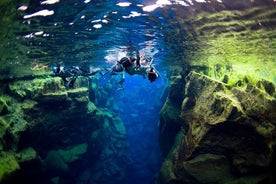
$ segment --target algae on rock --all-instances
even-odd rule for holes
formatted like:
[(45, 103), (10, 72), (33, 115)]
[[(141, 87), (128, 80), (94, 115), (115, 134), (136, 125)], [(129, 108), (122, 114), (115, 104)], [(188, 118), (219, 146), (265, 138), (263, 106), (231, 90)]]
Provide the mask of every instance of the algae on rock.
[[(227, 85), (202, 74), (191, 72), (186, 78), (184, 100), (180, 109), (181, 113), (181, 126), (178, 130), (179, 134), (184, 131), (184, 135), (175, 139), (175, 145), (171, 148), (170, 152), (162, 166), (158, 176), (157, 183), (169, 183), (175, 181), (182, 183), (234, 183), (240, 181), (247, 181), (253, 183), (263, 182), (268, 180), (270, 176), (269, 169), (272, 163), (274, 148), (276, 141), (275, 137), (276, 115), (275, 109), (276, 105), (276, 98), (270, 95), (272, 90), (264, 90), (262, 85), (255, 86), (249, 82), (245, 86), (229, 88)], [(162, 121), (167, 121), (168, 125), (160, 130), (160, 139), (166, 140), (168, 135), (161, 133), (168, 131), (170, 127), (170, 116), (163, 114)], [(172, 104), (166, 103), (162, 109), (170, 108)], [(163, 153), (167, 153), (167, 148), (161, 145)], [(169, 176), (164, 172), (167, 170), (175, 174)], [(276, 88), (273, 84), (268, 82), (272, 86), (268, 89)], [(167, 142), (159, 142), (163, 145)], [(209, 164), (214, 166), (213, 168)]]
[[(0, 182), (13, 183), (19, 182), (38, 183), (43, 180), (51, 182), (54, 178), (65, 183), (74, 179), (67, 175), (72, 172), (76, 172), (74, 180), (78, 180), (84, 173), (91, 173), (85, 182), (92, 182), (96, 181), (101, 183), (106, 182), (113, 181), (115, 177), (118, 182), (125, 182), (129, 160), (127, 150), (126, 132), (123, 123), (117, 116), (106, 109), (99, 108), (88, 98), (89, 90), (87, 83), (87, 79), (83, 78), (76, 81), (76, 87), (72, 89), (65, 89), (60, 78), (42, 78), (23, 80), (8, 80), (4, 90), (10, 92), (8, 97), (1, 97), (2, 112), (0, 116), (0, 142), (1, 157), (0, 162), (1, 174), (1, 178)], [(83, 171), (74, 167), (75, 164), (83, 165)], [(30, 173), (34, 173), (35, 177), (30, 177)]]

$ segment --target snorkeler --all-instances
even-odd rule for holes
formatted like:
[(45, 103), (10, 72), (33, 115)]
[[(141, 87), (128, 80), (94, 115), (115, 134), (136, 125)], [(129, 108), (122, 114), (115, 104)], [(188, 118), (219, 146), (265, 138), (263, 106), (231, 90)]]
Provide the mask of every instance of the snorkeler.
[(152, 64), (153, 58), (148, 56), (142, 59), (141, 61), (139, 54), (136, 54), (136, 58), (132, 58), (124, 57), (119, 60), (116, 64), (112, 66), (111, 71), (111, 75), (113, 75), (119, 72), (123, 72), (124, 71), (130, 75), (134, 75), (136, 74), (141, 75), (145, 78), (148, 77), (148, 78), (151, 82), (155, 81), (158, 77), (158, 74), (156, 70)]
[(87, 68), (82, 67), (82, 68), (76, 66), (72, 66), (67, 68), (62, 66), (57, 66), (52, 68), (53, 74), (55, 76), (61, 77), (64, 82), (65, 87), (71, 88), (73, 87), (76, 80), (78, 76), (90, 76), (94, 75), (100, 71), (102, 70), (99, 68), (85, 67)]
[(136, 51), (136, 57), (123, 57), (112, 66), (111, 68), (105, 70), (107, 70), (108, 71), (99, 78), (99, 82), (102, 86), (103, 85), (110, 80), (113, 75), (122, 76), (119, 78), (121, 78), (119, 82), (118, 83), (121, 87), (116, 91), (125, 89), (124, 88), (123, 84), (125, 80), (125, 72), (129, 74), (130, 75), (140, 75), (144, 77), (144, 78), (148, 78), (150, 82), (152, 82), (156, 81), (159, 77), (158, 71), (157, 71), (152, 63), (153, 62), (153, 58), (149, 56), (144, 56), (140, 57), (140, 55), (139, 51)]

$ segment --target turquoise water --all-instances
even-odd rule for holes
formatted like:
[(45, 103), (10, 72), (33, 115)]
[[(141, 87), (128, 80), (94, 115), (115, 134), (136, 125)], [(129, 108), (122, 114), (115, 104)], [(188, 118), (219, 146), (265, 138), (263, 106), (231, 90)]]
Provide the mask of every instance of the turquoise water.
[[(195, 67), (205, 70), (208, 65), (206, 57), (193, 57), (196, 51), (201, 49), (208, 53), (208, 49), (199, 48), (194, 35), (203, 36), (198, 33), (188, 30), (192, 28), (187, 18), (203, 12), (216, 13), (222, 10), (241, 10), (261, 5), (275, 5), (274, 1), (240, 1), (244, 3), (233, 3), (229, 1), (211, 1), (210, 5), (204, 1), (145, 1), (141, 0), (133, 1), (115, 1), (64, 0), (42, 1), (28, 0), (3, 4), (1, 8), (3, 15), (1, 19), (1, 56), (0, 78), (3, 83), (15, 80), (49, 77), (51, 73), (51, 68), (58, 65), (66, 66), (98, 67), (104, 70), (111, 67), (122, 57), (138, 50), (143, 55), (147, 55), (155, 58), (153, 63), (160, 75), (158, 80), (152, 83), (142, 76), (136, 75), (131, 76), (126, 74), (124, 85), (124, 90), (119, 90), (119, 76), (113, 76), (107, 84), (98, 84), (99, 75), (93, 76), (89, 87), (93, 86), (95, 91), (105, 89), (111, 102), (107, 103), (108, 99), (100, 99), (107, 97), (96, 92), (95, 106), (107, 109), (121, 119), (126, 130), (126, 138), (128, 146), (127, 153), (129, 155), (127, 180), (129, 184), (152, 184), (164, 158), (159, 147), (158, 132), (159, 113), (166, 100), (171, 75), (183, 70), (190, 70), (190, 67)], [(90, 174), (86, 169), (90, 165), (83, 160), (74, 164), (72, 171), (78, 174), (69, 174), (72, 178), (72, 183), (84, 183), (80, 178), (89, 178)], [(82, 135), (80, 140), (89, 139), (90, 135)], [(46, 157), (45, 150), (41, 149), (41, 158)], [(262, 73), (260, 75), (270, 78), (271, 74)], [(57, 140), (53, 145), (57, 146), (63, 140)], [(198, 60), (198, 66), (196, 62), (191, 64), (191, 59)], [(47, 143), (43, 143), (42, 145), (57, 148)], [(76, 119), (81, 119), (82, 114), (77, 114)], [(271, 58), (275, 65), (273, 51)], [(107, 183), (117, 183), (116, 179)], [(23, 145), (29, 145), (25, 139)], [(96, 156), (91, 160), (98, 160)], [(206, 65), (202, 66), (203, 59)]]
[(126, 128), (128, 141), (130, 147), (129, 149), (132, 160), (132, 165), (130, 174), (131, 178), (131, 183), (154, 183), (154, 177), (160, 166), (162, 160), (162, 156), (159, 148), (158, 139), (158, 128), (159, 112), (165, 100), (166, 93), (163, 86), (159, 87), (158, 85), (150, 83), (140, 76), (131, 77), (126, 77), (125, 87), (125, 91), (115, 94), (115, 100), (118, 106), (118, 110), (115, 110), (124, 122)]

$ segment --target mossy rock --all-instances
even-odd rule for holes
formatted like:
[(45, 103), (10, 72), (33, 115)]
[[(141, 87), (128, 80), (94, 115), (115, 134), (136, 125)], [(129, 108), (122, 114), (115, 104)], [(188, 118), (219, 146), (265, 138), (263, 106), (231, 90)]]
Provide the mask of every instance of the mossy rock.
[(262, 79), (258, 81), (256, 85), (258, 88), (262, 89), (271, 96), (273, 96), (275, 93), (275, 86), (272, 82)]
[(0, 158), (0, 182), (12, 173), (19, 169), (20, 169), (20, 167), (13, 153), (6, 152), (2, 152)]
[(69, 167), (68, 166), (58, 151), (54, 150), (52, 150), (48, 152), (45, 160), (47, 171), (54, 174), (58, 174), (57, 175), (68, 171)]
[(27, 147), (29, 148), (24, 149), (18, 153), (17, 152), (16, 157), (19, 163), (30, 161), (34, 159), (36, 159), (37, 155), (36, 151), (31, 147)]
[(93, 113), (93, 114), (97, 112), (97, 108), (94, 103), (89, 101), (87, 105), (87, 109), (88, 113)]
[[(0, 140), (2, 140), (4, 136), (6, 133), (6, 132), (9, 127), (9, 123), (2, 117), (0, 117)], [(0, 141), (0, 152), (3, 148), (3, 141)]]
[(182, 100), (184, 97), (184, 91), (183, 87), (185, 84), (185, 82), (181, 75), (177, 75), (179, 76), (174, 76), (171, 78), (170, 91), (169, 89), (168, 99), (169, 97), (171, 101), (177, 104), (181, 104)]
[(12, 83), (9, 84), (9, 89), (11, 94), (20, 99), (24, 99), (28, 98), (35, 99), (39, 99), (43, 94), (54, 93), (58, 91), (63, 91), (65, 90), (64, 86), (62, 86), (60, 78), (46, 78), (44, 79), (38, 79), (23, 81), (16, 81)]
[(75, 161), (81, 158), (82, 155), (86, 153), (87, 149), (87, 146), (89, 146), (85, 143), (81, 144), (79, 144), (65, 150), (62, 149), (58, 150), (57, 151), (62, 158), (66, 163), (70, 163)]
[(7, 102), (5, 98), (4, 97), (0, 97), (0, 115), (4, 115), (9, 113)]
[(69, 97), (72, 98), (79, 98), (84, 96), (88, 96), (88, 88), (86, 87), (82, 87), (80, 88), (72, 89), (67, 91)]
[(175, 139), (175, 137), (179, 131), (182, 124), (182, 122), (180, 116), (180, 109), (173, 103), (168, 99), (167, 99), (166, 103), (165, 103), (160, 112), (159, 131), (160, 136), (159, 137), (159, 141), (160, 147), (164, 156), (168, 154)]
[(10, 130), (10, 131), (15, 139), (15, 140), (19, 140), (20, 136), (20, 133), (24, 132), (27, 128), (28, 126), (28, 122), (24, 119), (20, 117), (15, 116), (11, 116), (9, 124), (11, 125)]
[(33, 109), (38, 103), (37, 101), (27, 99), (26, 101), (25, 99), (21, 106), (21, 109), (25, 111)]
[[(223, 183), (231, 178), (229, 162), (225, 156), (224, 155), (220, 155), (210, 154), (206, 154), (198, 155), (198, 156), (191, 160), (189, 160), (184, 163), (184, 167), (187, 171), (190, 174), (196, 178), (202, 183)], [(212, 167), (215, 165), (217, 167)], [(204, 172), (206, 174), (201, 174)]]
[[(179, 153), (178, 151), (181, 144), (181, 142), (185, 135), (184, 135), (182, 131), (178, 131), (180, 132), (175, 136), (175, 141), (172, 146), (161, 167), (159, 173), (157, 177), (156, 183), (163, 183), (161, 184), (170, 183), (175, 183), (173, 182), (179, 180), (177, 177), (176, 173), (174, 171), (175, 166), (174, 165), (174, 159), (175, 161), (177, 157), (178, 158)], [(184, 181), (183, 183), (185, 183)], [(188, 183), (187, 181), (186, 183)]]
[(51, 103), (60, 102), (64, 102), (68, 100), (69, 100), (68, 97), (68, 96), (67, 92), (60, 91), (60, 92), (51, 93), (43, 94), (38, 98), (35, 99), (40, 102)]

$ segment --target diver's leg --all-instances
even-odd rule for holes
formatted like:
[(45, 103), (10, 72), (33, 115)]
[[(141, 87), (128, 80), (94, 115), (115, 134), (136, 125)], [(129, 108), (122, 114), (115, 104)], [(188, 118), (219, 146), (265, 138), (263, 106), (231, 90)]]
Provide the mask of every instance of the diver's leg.
[(135, 70), (138, 70), (139, 69), (141, 65), (140, 64), (140, 56), (139, 51), (136, 50), (136, 65)]
[(75, 82), (77, 78), (77, 76), (73, 76), (69, 83), (69, 87), (72, 88), (73, 87)]
[(64, 86), (67, 87), (68, 87), (69, 83), (69, 81), (65, 78), (67, 77), (61, 77), (64, 83)]

